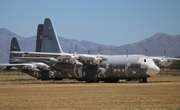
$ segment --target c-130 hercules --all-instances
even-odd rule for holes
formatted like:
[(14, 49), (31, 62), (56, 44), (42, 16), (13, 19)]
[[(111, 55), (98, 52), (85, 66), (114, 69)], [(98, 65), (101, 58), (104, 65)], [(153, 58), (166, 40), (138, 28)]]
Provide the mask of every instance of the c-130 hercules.
[[(44, 71), (45, 71), (49, 70), (49, 66), (45, 64), (40, 62), (36, 62), (22, 61), (14, 59), (12, 58), (17, 57), (22, 57), (22, 55), (20, 55), (10, 54), (9, 59), (9, 63), (0, 63), (0, 66), (4, 66), (2, 67), (6, 66), (6, 70), (11, 70), (12, 67), (14, 67), (21, 71), (22, 72), (26, 73), (31, 76), (34, 77), (38, 78), (39, 79), (41, 78), (40, 74)], [(20, 48), (18, 42), (16, 38), (12, 38), (11, 41), (10, 47), (10, 51), (20, 51)]]
[[(77, 45), (75, 48), (75, 50), (74, 54), (66, 53), (65, 54), (62, 50), (52, 22), (50, 18), (46, 18), (44, 22), (43, 36), (42, 37), (41, 52), (22, 52), (12, 51), (9, 53), (18, 54), (23, 54), (28, 56), (23, 58), (15, 57), (15, 59), (30, 61), (39, 61), (49, 64), (46, 62), (51, 62), (50, 68), (57, 71), (62, 72), (68, 75), (70, 77), (68, 78), (73, 78), (79, 80), (83, 80), (89, 82), (96, 82), (100, 81), (111, 82), (118, 82), (120, 78), (121, 79), (140, 79), (140, 82), (147, 82), (147, 78), (156, 75), (160, 70), (158, 66), (156, 66), (152, 59), (152, 58), (149, 57), (144, 55), (100, 55), (100, 47), (97, 55), (81, 54), (76, 54)], [(35, 56), (39, 56), (40, 57), (35, 57)]]

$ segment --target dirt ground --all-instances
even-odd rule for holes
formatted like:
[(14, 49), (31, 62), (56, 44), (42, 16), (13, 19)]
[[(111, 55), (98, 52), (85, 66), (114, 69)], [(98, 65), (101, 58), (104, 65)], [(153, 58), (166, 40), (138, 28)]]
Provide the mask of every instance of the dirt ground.
[(27, 109), (50, 110), (58, 109), (73, 110), (105, 110), (138, 109), (138, 110), (143, 109), (171, 109), (180, 110), (180, 76), (156, 76), (148, 79), (148, 83), (139, 83), (136, 81), (126, 82), (123, 80), (121, 80), (117, 83), (102, 83), (104, 82), (96, 83), (88, 83), (80, 82), (73, 80), (53, 81), (55, 80), (45, 81), (38, 80), (27, 75), (18, 74), (4, 74), (0, 73), (0, 110), (23, 110)]

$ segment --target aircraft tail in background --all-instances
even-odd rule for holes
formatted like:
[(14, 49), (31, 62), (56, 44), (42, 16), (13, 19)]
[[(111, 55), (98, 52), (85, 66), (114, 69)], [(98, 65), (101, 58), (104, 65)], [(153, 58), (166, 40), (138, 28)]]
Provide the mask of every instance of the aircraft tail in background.
[[(12, 38), (11, 42), (10, 51), (21, 51), (17, 40), (16, 38)], [(16, 54), (10, 54), (9, 59), (9, 63), (13, 62), (12, 61), (11, 59), (14, 57), (22, 57), (22, 55)]]
[(63, 53), (62, 48), (61, 50), (61, 46), (59, 42), (58, 37), (54, 28), (54, 26), (52, 20), (50, 18), (46, 18), (44, 22), (43, 33), (43, 35), (41, 47), (41, 52), (45, 52), (58, 53)]
[(43, 24), (39, 24), (37, 29), (37, 33), (36, 44), (36, 52), (41, 52), (42, 39), (43, 35), (43, 29), (44, 25)]

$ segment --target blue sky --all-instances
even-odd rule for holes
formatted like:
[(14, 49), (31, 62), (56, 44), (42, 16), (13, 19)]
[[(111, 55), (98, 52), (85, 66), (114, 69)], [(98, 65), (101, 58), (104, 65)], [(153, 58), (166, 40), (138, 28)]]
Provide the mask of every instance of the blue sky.
[(36, 35), (37, 25), (44, 22), (44, 19), (48, 17), (52, 19), (56, 30), (58, 35), (68, 39), (86, 40), (101, 44), (112, 45), (121, 46), (119, 45), (130, 44), (138, 41), (152, 36), (158, 33), (166, 33), (171, 35), (175, 35), (180, 34), (180, 0), (1, 0), (0, 5), (0, 28), (5, 28), (10, 30), (18, 35), (25, 37), (30, 37)]

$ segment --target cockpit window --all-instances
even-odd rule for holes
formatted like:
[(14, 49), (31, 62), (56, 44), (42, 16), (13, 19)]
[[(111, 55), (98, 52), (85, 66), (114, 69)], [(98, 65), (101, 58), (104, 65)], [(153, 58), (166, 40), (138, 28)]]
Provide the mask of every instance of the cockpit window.
[(144, 59), (144, 62), (146, 62), (146, 59)]

